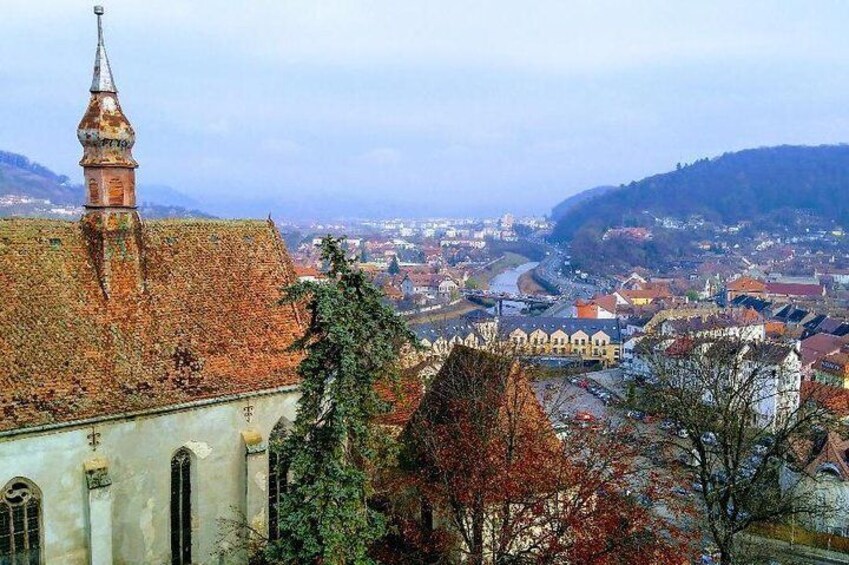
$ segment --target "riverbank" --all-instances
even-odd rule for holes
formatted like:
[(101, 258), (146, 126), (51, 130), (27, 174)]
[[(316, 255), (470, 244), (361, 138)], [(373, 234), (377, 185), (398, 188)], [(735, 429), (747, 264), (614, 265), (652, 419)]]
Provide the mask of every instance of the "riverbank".
[(531, 260), (526, 257), (513, 252), (506, 252), (503, 256), (474, 274), (470, 280), (473, 280), (473, 287), (488, 290), (493, 279), (499, 275), (505, 272), (527, 263)]
[(419, 324), (439, 322), (457, 318), (475, 310), (484, 310), (481, 306), (473, 303), (467, 300), (463, 300), (458, 303), (439, 310), (412, 315), (406, 318), (407, 322), (413, 324)]
[(533, 269), (521, 275), (518, 280), (517, 284), (520, 293), (526, 295), (549, 295), (548, 291), (536, 281)]

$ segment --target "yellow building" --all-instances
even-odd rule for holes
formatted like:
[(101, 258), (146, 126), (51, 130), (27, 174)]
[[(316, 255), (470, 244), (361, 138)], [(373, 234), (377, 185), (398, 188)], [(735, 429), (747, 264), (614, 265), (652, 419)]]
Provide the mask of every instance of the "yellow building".
[[(571, 356), (589, 360), (596, 360), (607, 366), (618, 364), (621, 357), (622, 342), (618, 324), (615, 320), (588, 320), (553, 318), (523, 318), (515, 320), (509, 319), (503, 320), (500, 334), (516, 347), (520, 353), (531, 355)], [(601, 325), (597, 322), (608, 322)]]
[(622, 341), (618, 320), (610, 320), (516, 316), (502, 318), (496, 322), (491, 320), (484, 323), (476, 322), (458, 322), (440, 325), (432, 324), (416, 326), (412, 328), (419, 338), (419, 342), (431, 355), (446, 356), (456, 343), (476, 348), (499, 342), (512, 344), (521, 355), (566, 356), (598, 361), (607, 367), (618, 364), (622, 354)]

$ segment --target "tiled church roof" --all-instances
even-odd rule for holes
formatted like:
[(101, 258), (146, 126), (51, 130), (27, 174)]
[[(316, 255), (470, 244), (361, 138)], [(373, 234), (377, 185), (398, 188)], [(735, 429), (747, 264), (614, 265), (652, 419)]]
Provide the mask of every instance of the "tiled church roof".
[[(282, 289), (294, 280), (293, 268), (280, 235), (271, 222), (174, 220), (150, 221), (138, 224), (137, 236), (123, 252), (142, 256), (136, 280), (120, 280), (122, 291), (107, 295), (80, 222), (13, 219), (0, 222), (0, 431), (99, 417), (160, 407), (226, 395), (259, 391), (296, 383), (299, 355), (287, 350), (301, 330), (303, 316), (291, 305), (277, 305)], [(127, 273), (112, 272), (116, 280)]]

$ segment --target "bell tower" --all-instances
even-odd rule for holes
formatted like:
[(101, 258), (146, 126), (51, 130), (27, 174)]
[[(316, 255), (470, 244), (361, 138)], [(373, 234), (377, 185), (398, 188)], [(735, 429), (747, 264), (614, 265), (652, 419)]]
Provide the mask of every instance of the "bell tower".
[(102, 21), (104, 10), (102, 6), (94, 6), (94, 12), (97, 18), (98, 39), (89, 104), (77, 130), (77, 136), (83, 148), (83, 156), (80, 163), (84, 170), (86, 198), (85, 205), (87, 209), (119, 208), (132, 209), (136, 207), (135, 181), (135, 169), (139, 166), (132, 155), (132, 148), (135, 142), (135, 133), (119, 104), (117, 92), (105, 48)]
[(85, 212), (81, 220), (81, 226), (92, 264), (96, 271), (102, 289), (112, 308), (121, 308), (123, 319), (131, 319), (138, 306), (138, 299), (145, 290), (143, 229), (136, 205), (135, 169), (139, 166), (132, 155), (135, 133), (119, 104), (116, 88), (104, 45), (102, 19), (104, 12), (103, 6), (94, 6), (94, 12), (97, 17), (98, 40), (88, 106), (77, 130), (77, 137), (83, 148), (83, 155), (80, 163), (84, 171), (85, 195)]

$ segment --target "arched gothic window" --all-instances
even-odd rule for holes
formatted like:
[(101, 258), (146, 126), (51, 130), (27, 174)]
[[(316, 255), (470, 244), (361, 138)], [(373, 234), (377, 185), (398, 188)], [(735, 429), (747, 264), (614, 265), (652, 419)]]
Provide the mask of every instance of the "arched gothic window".
[(23, 479), (17, 478), (7, 483), (3, 489), (0, 501), (0, 563), (12, 565), (38, 565), (42, 563), (41, 550), (41, 498), (37, 488), (29, 482)]
[(268, 451), (269, 462), (268, 483), (268, 492), (269, 540), (277, 540), (280, 534), (279, 527), (279, 517), (278, 508), (282, 495), (286, 492), (288, 480), (289, 464), (283, 453), (283, 446), (286, 434), (286, 428), (282, 419), (274, 428), (269, 436)]
[(185, 448), (181, 448), (176, 452), (171, 461), (171, 543), (172, 565), (189, 565), (192, 561), (191, 516), (191, 453)]

